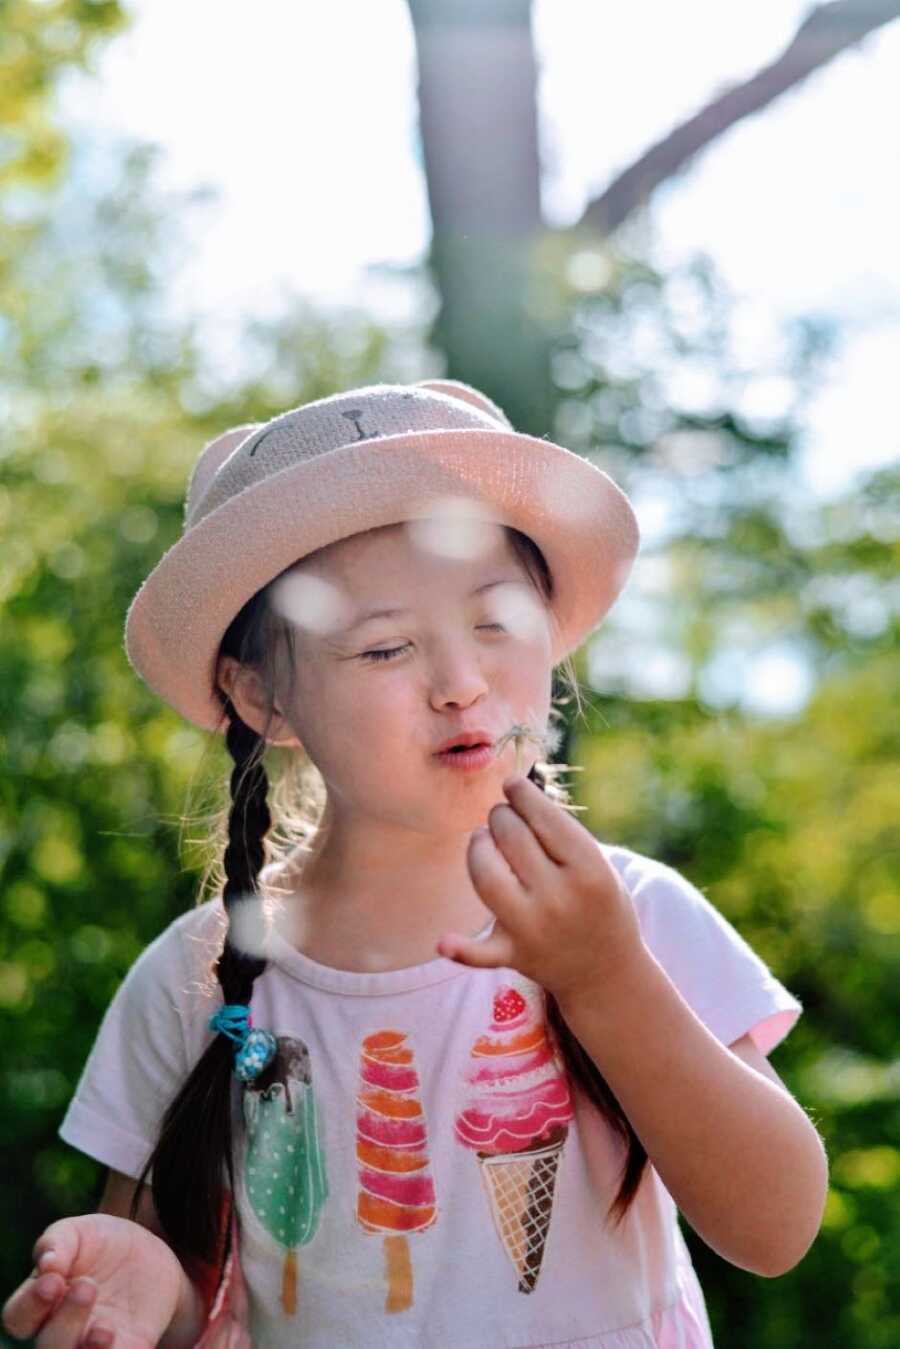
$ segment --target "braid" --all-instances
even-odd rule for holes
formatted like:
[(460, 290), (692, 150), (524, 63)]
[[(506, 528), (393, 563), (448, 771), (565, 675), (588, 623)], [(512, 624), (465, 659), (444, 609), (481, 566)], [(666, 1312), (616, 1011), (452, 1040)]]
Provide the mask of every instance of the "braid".
[(224, 856), (226, 879), (222, 898), (229, 924), (216, 972), (227, 1004), (249, 1004), (254, 980), (266, 969), (266, 959), (238, 950), (230, 940), (231, 920), (236, 908), (258, 894), (258, 876), (265, 860), (263, 840), (271, 824), (271, 815), (267, 804), (268, 778), (261, 757), (262, 738), (243, 722), (228, 699), (226, 705), (230, 720), (226, 738), (227, 747), (234, 761), (230, 782), (232, 802), (228, 824), (229, 837)]
[[(235, 1191), (231, 1102), (234, 1077), (234, 1044), (220, 1033), (212, 1039), (163, 1116), (159, 1137), (136, 1186), (129, 1216), (135, 1220), (140, 1190), (152, 1166), (153, 1199), (165, 1236), (190, 1273), (208, 1289), (215, 1286), (215, 1272), (224, 1268), (231, 1246), (230, 1198), (225, 1192), (225, 1178), (231, 1197)], [(228, 823), (228, 842), (224, 857), (226, 878), (222, 899), (228, 922), (223, 947), (215, 966), (225, 1004), (250, 1004), (254, 981), (265, 969), (268, 961), (231, 943), (231, 920), (237, 910), (258, 894), (258, 875), (264, 862), (263, 840), (272, 820), (267, 804), (268, 778), (261, 760), (262, 738), (242, 721), (229, 700), (226, 705), (230, 720), (225, 742), (234, 761), (230, 782), (232, 802)]]
[[(216, 965), (216, 974), (222, 989), (224, 1004), (250, 1004), (254, 981), (266, 969), (267, 961), (234, 945), (231, 940), (232, 919), (239, 908), (255, 898), (258, 893), (258, 876), (265, 860), (263, 840), (271, 824), (271, 816), (267, 802), (268, 778), (261, 756), (265, 741), (241, 719), (229, 698), (224, 702), (230, 719), (225, 742), (235, 764), (230, 777), (231, 807), (228, 820), (228, 838), (223, 861), (226, 878), (222, 896), (225, 913), (228, 920), (223, 947)], [(230, 1109), (223, 1112), (222, 1127), (224, 1158), (232, 1195), (235, 1191), (231, 1115)], [(226, 1229), (222, 1265), (227, 1260), (231, 1242), (231, 1228)], [(227, 1044), (230, 1092), (233, 1045)]]

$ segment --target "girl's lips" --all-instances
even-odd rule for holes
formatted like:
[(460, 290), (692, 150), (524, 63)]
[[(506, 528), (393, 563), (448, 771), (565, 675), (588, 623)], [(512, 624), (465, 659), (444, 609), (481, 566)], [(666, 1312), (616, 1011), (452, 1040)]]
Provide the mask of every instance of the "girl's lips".
[(435, 756), (439, 761), (452, 769), (463, 772), (474, 771), (484, 767), (495, 758), (492, 746), (486, 744), (478, 747), (455, 751), (450, 750), (440, 752)]
[(484, 744), (491, 746), (493, 742), (493, 738), (487, 730), (480, 728), (473, 728), (469, 730), (461, 731), (455, 735), (445, 740), (435, 753), (441, 753), (457, 745), (465, 745), (469, 747)]

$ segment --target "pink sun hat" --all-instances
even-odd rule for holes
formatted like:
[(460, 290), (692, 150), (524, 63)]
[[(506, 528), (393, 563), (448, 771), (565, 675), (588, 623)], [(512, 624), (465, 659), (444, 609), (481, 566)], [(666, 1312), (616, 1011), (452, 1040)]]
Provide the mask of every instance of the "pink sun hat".
[(607, 614), (624, 587), (639, 548), (639, 528), (632, 506), (622, 489), (594, 464), (549, 440), (516, 432), (501, 409), (477, 389), (455, 380), (423, 380), (410, 385), (382, 383), (342, 392), (295, 407), (265, 422), (233, 427), (202, 448), (188, 484), (182, 536), (162, 557), (131, 600), (125, 622), (124, 647), (132, 668), (155, 693), (192, 723), (207, 730), (225, 730), (214, 680), (221, 638), (240, 609), (261, 588), (306, 554), (367, 529), (440, 515), (448, 501), (493, 522), (518, 528), (539, 546), (554, 577), (554, 665), (579, 646)]

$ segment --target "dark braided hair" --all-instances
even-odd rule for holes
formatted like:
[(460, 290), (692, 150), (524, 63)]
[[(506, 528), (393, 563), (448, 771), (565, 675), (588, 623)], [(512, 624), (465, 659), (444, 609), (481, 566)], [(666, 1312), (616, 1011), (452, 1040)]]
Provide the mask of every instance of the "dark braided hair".
[[(143, 1181), (153, 1167), (152, 1196), (164, 1235), (190, 1276), (208, 1290), (214, 1289), (214, 1275), (222, 1270), (230, 1247), (230, 1198), (235, 1192), (231, 1126), (234, 1044), (219, 1033), (203, 1053), (163, 1117), (159, 1138), (136, 1186), (129, 1217), (136, 1219)], [(260, 734), (246, 725), (223, 690), (216, 688), (227, 724), (226, 745), (234, 763), (230, 781), (231, 797), (224, 862), (223, 906), (228, 919), (223, 946), (214, 967), (226, 1003), (250, 1004), (254, 980), (266, 969), (266, 960), (236, 948), (230, 940), (231, 922), (239, 905), (259, 895), (258, 876), (265, 862), (264, 840), (273, 821), (267, 802), (269, 783), (263, 761), (268, 723)], [(628, 1148), (622, 1183), (609, 1211), (620, 1224), (635, 1197), (647, 1160), (646, 1151), (600, 1071), (565, 1022), (555, 997), (546, 990), (546, 1017), (569, 1074)], [(292, 629), (269, 602), (269, 594), (280, 576), (249, 599), (224, 634), (219, 651), (259, 670), (271, 697), (275, 684), (275, 651), (278, 640), (286, 643), (293, 667), (294, 650)], [(511, 547), (546, 601), (553, 596), (553, 580), (543, 554), (529, 537), (510, 527), (505, 527)], [(554, 780), (565, 764), (535, 764), (527, 776), (562, 807), (568, 808), (568, 790)], [(570, 658), (563, 665), (576, 697), (579, 685)]]
[[(231, 1194), (235, 1187), (230, 1102), (234, 1053), (233, 1041), (217, 1034), (197, 1063), (163, 1117), (158, 1141), (142, 1172), (132, 1202), (130, 1217), (135, 1218), (141, 1185), (152, 1166), (154, 1205), (166, 1238), (183, 1265), (203, 1281), (203, 1266), (217, 1266), (227, 1259), (229, 1238), (228, 1207), (222, 1184), (223, 1162)], [(250, 1004), (254, 980), (266, 969), (267, 960), (237, 948), (230, 939), (231, 922), (237, 907), (258, 895), (257, 877), (265, 861), (263, 840), (272, 822), (267, 800), (268, 778), (261, 756), (263, 742), (258, 733), (243, 722), (230, 700), (224, 699), (229, 722), (225, 741), (234, 763), (230, 779), (229, 835), (223, 861), (226, 877), (222, 898), (229, 924), (215, 970), (226, 1004)]]

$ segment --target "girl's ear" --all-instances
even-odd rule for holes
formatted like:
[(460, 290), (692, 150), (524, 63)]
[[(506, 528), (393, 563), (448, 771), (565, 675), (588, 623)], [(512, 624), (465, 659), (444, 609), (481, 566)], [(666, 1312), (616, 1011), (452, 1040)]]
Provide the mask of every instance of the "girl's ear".
[(222, 656), (218, 673), (218, 681), (223, 690), (227, 694), (244, 723), (261, 735), (269, 722), (266, 738), (267, 743), (302, 748), (292, 728), (276, 702), (272, 718), (268, 719), (268, 702), (263, 684), (257, 671), (241, 664), (232, 656)]
[(303, 750), (303, 746), (296, 736), (292, 728), (276, 704), (274, 711), (275, 715), (270, 726), (266, 741), (282, 747), (291, 747)]

